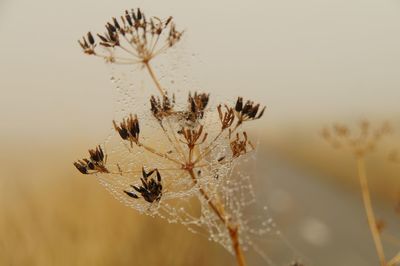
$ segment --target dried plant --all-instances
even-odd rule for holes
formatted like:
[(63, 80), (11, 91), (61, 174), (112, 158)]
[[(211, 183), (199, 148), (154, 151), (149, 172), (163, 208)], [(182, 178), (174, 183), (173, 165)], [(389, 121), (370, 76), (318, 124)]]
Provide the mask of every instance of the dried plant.
[[(152, 95), (149, 100), (147, 116), (141, 117), (132, 114), (119, 121), (113, 121), (116, 134), (125, 152), (105, 154), (104, 149), (99, 146), (94, 150), (89, 150), (90, 158), (73, 163), (82, 174), (94, 174), (105, 187), (120, 201), (142, 213), (167, 219), (170, 222), (176, 222), (186, 225), (191, 231), (206, 231), (210, 239), (222, 244), (226, 249), (235, 255), (238, 265), (246, 265), (243, 249), (252, 245), (251, 234), (263, 235), (268, 231), (266, 226), (254, 229), (243, 213), (244, 208), (253, 203), (254, 199), (251, 183), (248, 176), (242, 175), (235, 179), (232, 173), (234, 168), (242, 158), (254, 149), (247, 132), (243, 130), (243, 125), (251, 121), (260, 119), (264, 115), (265, 107), (240, 97), (235, 102), (211, 106), (210, 101), (211, 94), (197, 91), (188, 93), (186, 104), (177, 105), (174, 94), (169, 94), (159, 81), (150, 63), (155, 57), (165, 52), (181, 39), (183, 32), (177, 30), (172, 17), (163, 20), (156, 17), (148, 18), (140, 9), (127, 11), (118, 19), (112, 17), (112, 22), (106, 23), (106, 33), (95, 36), (90, 32), (78, 42), (85, 54), (102, 58), (109, 64), (141, 64), (151, 77), (160, 95)], [(141, 129), (142, 122), (157, 124), (158, 132), (152, 134), (159, 140), (157, 145), (152, 145), (151, 136)]]
[[(358, 173), (358, 178), (362, 194), (362, 198), (369, 226), (381, 266), (393, 266), (400, 263), (400, 252), (389, 261), (386, 259), (384, 249), (381, 238), (381, 234), (386, 225), (384, 221), (377, 218), (373, 209), (371, 196), (366, 173), (365, 162), (365, 157), (374, 151), (384, 137), (390, 134), (392, 131), (390, 124), (386, 122), (377, 127), (373, 127), (369, 121), (364, 120), (359, 123), (357, 130), (352, 130), (347, 125), (341, 124), (335, 124), (329, 128), (327, 127), (322, 130), (321, 135), (332, 147), (346, 149), (350, 151), (356, 160)], [(393, 161), (396, 155), (392, 154), (391, 156)]]

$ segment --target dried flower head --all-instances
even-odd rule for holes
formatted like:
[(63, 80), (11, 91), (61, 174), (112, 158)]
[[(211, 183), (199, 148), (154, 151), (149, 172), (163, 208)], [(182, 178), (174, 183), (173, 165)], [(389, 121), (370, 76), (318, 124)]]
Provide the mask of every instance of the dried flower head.
[(208, 104), (209, 100), (209, 94), (205, 93), (199, 93), (195, 92), (193, 96), (189, 92), (188, 101), (189, 108), (188, 112), (188, 116), (187, 119), (193, 121), (203, 118), (204, 114), (204, 111)]
[(352, 131), (347, 125), (337, 123), (330, 128), (326, 127), (322, 129), (321, 134), (324, 140), (325, 140), (335, 148), (340, 148), (344, 147), (349, 149), (356, 157), (361, 157), (375, 150), (375, 148), (382, 139), (393, 131), (389, 123), (386, 122), (378, 127), (373, 128), (368, 120), (364, 120), (359, 123), (357, 132)]
[(151, 108), (151, 113), (152, 111), (154, 117), (161, 121), (163, 118), (168, 116), (174, 114), (173, 109), (175, 102), (175, 96), (173, 95), (172, 101), (167, 95), (163, 95), (162, 98), (162, 102), (159, 97), (151, 96), (150, 100)]
[(243, 99), (242, 97), (238, 97), (235, 107), (236, 114), (238, 119), (238, 124), (240, 124), (245, 121), (254, 120), (261, 118), (263, 115), (266, 107), (263, 107), (260, 111), (260, 104), (254, 104), (254, 102), (248, 100), (244, 105), (243, 103)]
[(229, 108), (226, 104), (224, 107), (225, 107), (225, 111), (222, 111), (222, 105), (218, 105), (217, 110), (218, 110), (219, 118), (221, 123), (222, 129), (223, 130), (230, 127), (233, 123), (235, 119), (235, 115), (234, 110), (233, 108)]
[(103, 151), (100, 146), (98, 146), (94, 149), (90, 149), (89, 152), (90, 156), (88, 160), (85, 158), (76, 162), (74, 162), (74, 166), (83, 174), (104, 173), (108, 173), (108, 171), (106, 167), (105, 166), (106, 162), (106, 158)]
[[(98, 56), (104, 58), (107, 62), (120, 64), (147, 63), (156, 56), (164, 52), (170, 47), (174, 46), (181, 38), (183, 31), (178, 31), (171, 16), (164, 20), (154, 17), (147, 18), (143, 12), (139, 9), (126, 10), (124, 14), (118, 19), (114, 17), (111, 22), (107, 22), (105, 26), (106, 30), (104, 34), (97, 34), (98, 40), (89, 32), (82, 39), (78, 41), (85, 54)], [(99, 45), (103, 48), (99, 51)]]
[(134, 118), (131, 114), (125, 121), (125, 119), (118, 125), (114, 120), (113, 123), (115, 129), (119, 134), (123, 140), (127, 140), (131, 142), (131, 146), (133, 142), (137, 144), (139, 141), (139, 136), (140, 130), (138, 118), (135, 114)]
[(240, 137), (239, 133), (236, 134), (236, 138), (235, 139), (231, 141), (230, 145), (233, 157), (235, 158), (245, 154), (248, 152), (248, 145), (250, 146), (253, 151), (254, 147), (248, 139), (247, 134), (246, 132), (243, 132), (243, 141)]
[[(166, 20), (161, 20), (155, 17), (148, 19), (140, 9), (128, 11), (118, 20), (114, 18), (106, 26), (106, 33), (97, 35), (100, 40), (98, 44), (90, 32), (80, 42), (85, 53), (106, 58), (108, 62), (128, 64), (143, 63), (159, 92), (159, 96), (152, 95), (147, 103), (146, 112), (140, 116), (141, 126), (137, 115), (130, 115), (123, 118), (121, 122), (113, 121), (115, 133), (106, 144), (113, 147), (107, 162), (104, 155), (100, 147), (90, 152), (91, 157), (74, 164), (81, 173), (95, 173), (99, 180), (118, 200), (142, 213), (163, 218), (171, 222), (178, 222), (187, 226), (190, 230), (207, 232), (212, 240), (220, 243), (228, 250), (236, 255), (239, 265), (243, 265), (244, 260), (242, 246), (252, 246), (250, 234), (255, 232), (259, 235), (267, 234), (268, 225), (262, 225), (257, 230), (253, 230), (242, 210), (255, 201), (249, 176), (242, 175), (236, 179), (232, 174), (234, 168), (246, 154), (254, 149), (247, 133), (242, 129), (244, 122), (260, 119), (266, 108), (247, 100), (243, 105), (243, 98), (239, 97), (236, 102), (225, 103), (214, 106), (210, 104), (210, 93), (191, 92), (181, 105), (175, 101), (175, 94), (169, 94), (159, 81), (150, 64), (151, 59), (176, 43), (181, 38), (182, 32), (177, 31), (171, 17)], [(117, 50), (125, 53), (134, 58), (126, 58), (116, 55)], [(108, 54), (100, 54), (97, 50), (101, 45)], [(159, 40), (164, 40), (164, 45), (157, 49)], [(197, 208), (193, 208), (192, 202), (196, 202)], [(145, 106), (136, 102), (134, 106)], [(144, 169), (153, 169), (147, 173)], [(186, 98), (181, 96), (177, 100)], [(110, 144), (111, 140), (117, 143)]]
[[(140, 193), (143, 198), (148, 202), (151, 203), (155, 201), (159, 201), (161, 199), (162, 193), (161, 175), (157, 169), (155, 169), (147, 173), (145, 171), (143, 167), (142, 172), (142, 177), (141, 179), (142, 185), (138, 187), (134, 185), (132, 185), (132, 187), (136, 192)], [(140, 198), (133, 192), (124, 191), (129, 197), (137, 199)], [(155, 172), (156, 174), (156, 179), (152, 178), (154, 177), (148, 178)]]

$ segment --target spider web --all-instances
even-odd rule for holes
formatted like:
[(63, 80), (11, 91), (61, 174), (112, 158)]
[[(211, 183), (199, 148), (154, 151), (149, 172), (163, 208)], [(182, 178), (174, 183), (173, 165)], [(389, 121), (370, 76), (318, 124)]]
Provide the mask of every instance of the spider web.
[[(97, 174), (98, 181), (120, 202), (144, 214), (165, 219), (171, 223), (182, 223), (192, 232), (206, 235), (210, 241), (214, 241), (220, 244), (230, 252), (234, 253), (229, 233), (224, 225), (209, 206), (209, 201), (217, 200), (221, 201), (231, 220), (235, 221), (239, 228), (240, 242), (244, 250), (253, 249), (270, 265), (275, 265), (263, 249), (265, 239), (276, 239), (287, 246), (290, 246), (284, 239), (267, 210), (257, 211), (255, 207), (257, 203), (253, 190), (251, 173), (241, 170), (245, 168), (246, 161), (253, 160), (254, 156), (245, 155), (239, 160), (232, 160), (228, 136), (223, 136), (213, 143), (215, 147), (203, 160), (204, 167), (197, 169), (197, 183), (195, 184), (185, 171), (177, 167), (176, 163), (148, 152), (121, 139), (114, 129), (103, 145), (108, 154), (107, 167), (111, 173), (107, 174)], [(131, 66), (111, 66), (111, 80), (114, 85), (114, 120), (120, 121), (132, 114), (137, 114), (141, 128), (140, 135), (141, 140), (177, 161), (181, 161), (185, 159), (176, 146), (171, 145), (171, 141), (182, 126), (182, 122), (175, 117), (167, 118), (163, 125), (171, 134), (163, 133), (160, 123), (151, 114), (149, 101), (150, 95), (159, 95), (154, 85), (144, 69), (138, 65)], [(160, 81), (168, 90), (170, 98), (174, 94), (176, 99), (175, 108), (184, 111), (187, 107), (188, 88), (200, 88), (194, 79), (188, 79), (191, 61), (186, 59), (197, 61), (196, 57), (191, 56), (187, 57), (188, 53), (173, 47), (168, 54), (156, 59), (158, 63), (155, 70), (159, 75)], [(162, 177), (163, 193), (160, 201), (147, 202), (142, 198), (134, 200), (123, 191), (132, 191), (132, 186), (141, 186), (142, 166), (147, 170), (159, 169)], [(220, 132), (220, 123), (216, 108), (219, 102), (234, 103), (234, 96), (228, 100), (213, 93), (202, 122), (209, 136), (203, 146), (213, 144), (212, 140)], [(208, 192), (210, 199), (205, 199), (199, 191), (201, 187)], [(224, 157), (223, 165), (218, 159)], [(296, 251), (290, 247), (293, 254), (297, 255)]]

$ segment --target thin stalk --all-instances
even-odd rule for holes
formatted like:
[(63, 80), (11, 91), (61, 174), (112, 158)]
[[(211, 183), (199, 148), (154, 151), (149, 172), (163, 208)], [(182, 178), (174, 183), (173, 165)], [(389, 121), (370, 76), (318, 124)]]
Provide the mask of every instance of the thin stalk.
[(240, 266), (245, 266), (246, 264), (245, 258), (242, 250), (240, 246), (238, 234), (238, 228), (236, 227), (232, 227), (234, 228), (228, 228), (232, 242), (233, 248), (234, 250), (237, 263)]
[[(209, 143), (207, 147), (202, 150), (206, 151), (209, 150), (211, 147), (218, 139), (224, 131), (224, 129), (222, 129), (214, 139)], [(200, 154), (199, 158), (201, 156)]]
[(181, 146), (180, 141), (179, 141), (171, 124), (169, 119), (166, 120), (170, 130), (171, 130), (172, 134), (173, 137), (176, 143), (176, 145), (181, 152), (185, 160), (186, 160), (185, 152), (184, 152), (182, 147)]
[(149, 62), (145, 62), (144, 64), (146, 67), (149, 73), (157, 88), (163, 97), (167, 96), (166, 95), (164, 90), (161, 86), (161, 85), (158, 80)]
[(367, 179), (364, 161), (363, 157), (358, 157), (357, 159), (358, 177), (360, 184), (362, 194), (363, 202), (369, 226), (374, 242), (381, 266), (386, 266), (386, 261), (383, 247), (379, 231), (378, 230), (376, 221), (376, 217), (373, 210), (371, 198)]
[[(184, 153), (178, 148), (181, 146), (176, 146), (180, 144), (176, 141), (176, 143), (174, 142), (173, 141), (165, 128), (162, 123), (163, 122), (159, 122), (159, 124), (162, 129), (162, 130), (170, 143), (173, 147), (174, 149), (181, 158), (183, 161), (185, 158)], [(172, 129), (171, 130), (172, 132)]]
[(199, 162), (204, 158), (215, 149), (218, 145), (215, 145), (211, 148), (210, 148), (204, 152), (199, 155), (194, 162), (194, 164), (198, 163)]
[(400, 263), (400, 252), (390, 260), (387, 265), (390, 266), (394, 266)]
[[(115, 175), (128, 174), (133, 174), (142, 173), (142, 170), (137, 170), (133, 171), (129, 171), (113, 172), (109, 172), (107, 173)], [(178, 168), (157, 168), (157, 170), (162, 171), (183, 171), (186, 169)]]
[(143, 144), (142, 143), (138, 143), (138, 146), (143, 148), (151, 153), (156, 155), (162, 158), (170, 160), (170, 161), (175, 163), (183, 167), (182, 163), (175, 159), (170, 157), (166, 154), (165, 154), (158, 152), (153, 148)]
[(224, 131), (225, 130), (221, 130), (219, 133), (213, 140), (196, 159), (194, 162), (194, 164), (198, 163), (199, 162), (204, 158), (212, 151), (218, 146), (216, 145), (215, 144), (212, 148), (211, 146), (217, 141)]
[[(244, 255), (241, 246), (240, 247), (239, 236), (238, 227), (231, 224), (226, 220), (224, 211), (220, 208), (218, 208), (216, 204), (212, 201), (207, 193), (204, 189), (200, 187), (199, 190), (202, 195), (208, 203), (211, 208), (217, 216), (226, 227), (229, 233), (232, 242), (232, 246), (234, 250), (237, 263), (238, 266), (246, 266), (246, 263)], [(196, 186), (198, 184), (196, 176), (193, 170), (194, 169), (189, 169), (188, 171), (193, 181)]]
[[(169, 121), (168, 119), (167, 122), (172, 132), (173, 132), (173, 136), (178, 146), (176, 147), (163, 125), (160, 122), (160, 125), (163, 131), (170, 142), (174, 147), (177, 153), (184, 157), (185, 157), (184, 153), (181, 148), (173, 130)], [(145, 65), (151, 77), (157, 88), (163, 97), (165, 96), (165, 92), (162, 88), (152, 68), (149, 63), (150, 62), (146, 62)]]

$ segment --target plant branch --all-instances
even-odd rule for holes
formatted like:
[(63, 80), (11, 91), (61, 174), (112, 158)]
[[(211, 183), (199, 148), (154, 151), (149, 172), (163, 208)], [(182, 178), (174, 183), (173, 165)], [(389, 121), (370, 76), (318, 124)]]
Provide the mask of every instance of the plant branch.
[(396, 254), (397, 255), (393, 257), (387, 264), (387, 266), (392, 266), (396, 265), (400, 263), (400, 252)]
[(160, 93), (161, 93), (162, 97), (165, 97), (166, 95), (164, 90), (161, 86), (161, 85), (158, 80), (149, 62), (144, 62), (144, 64), (146, 67), (151, 77)]
[(358, 178), (360, 183), (363, 201), (364, 206), (369, 226), (375, 245), (381, 266), (386, 266), (386, 261), (380, 234), (378, 230), (376, 221), (376, 217), (373, 210), (371, 198), (367, 179), (366, 174), (365, 166), (363, 157), (359, 156), (357, 158)]
[[(232, 242), (232, 246), (234, 250), (237, 263), (238, 266), (246, 266), (246, 263), (244, 255), (242, 250), (240, 246), (239, 237), (239, 229), (237, 225), (233, 225), (224, 217), (226, 216), (223, 209), (220, 208), (213, 202), (208, 194), (203, 188), (199, 187), (199, 190), (201, 194), (208, 203), (210, 207), (214, 212), (220, 220), (226, 227), (229, 233)], [(193, 170), (194, 169), (188, 169), (188, 171), (195, 185), (199, 184), (198, 183), (196, 176)]]
[(141, 143), (138, 143), (138, 146), (143, 148), (151, 153), (152, 153), (160, 157), (171, 161), (172, 162), (176, 163), (178, 165), (183, 166), (182, 163), (175, 159), (170, 157), (166, 154), (158, 152), (153, 148), (148, 146)]

